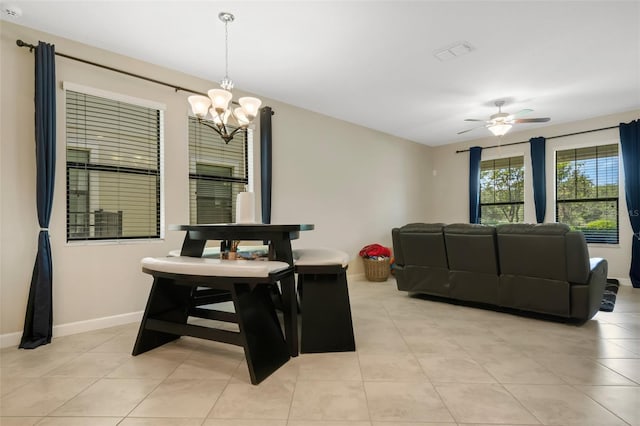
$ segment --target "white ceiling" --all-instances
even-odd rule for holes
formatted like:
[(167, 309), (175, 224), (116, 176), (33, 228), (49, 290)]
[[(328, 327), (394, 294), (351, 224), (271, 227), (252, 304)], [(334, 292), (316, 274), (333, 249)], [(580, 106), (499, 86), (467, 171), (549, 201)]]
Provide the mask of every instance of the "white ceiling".
[[(21, 18), (2, 18), (23, 25), (217, 82), (224, 76), (224, 26), (217, 17), (219, 11), (233, 12), (237, 20), (229, 26), (229, 74), (237, 88), (431, 146), (452, 143), (488, 136), (484, 127), (458, 136), (457, 132), (474, 126), (464, 118), (486, 118), (495, 112), (494, 100), (507, 99), (504, 110), (511, 113), (527, 107), (536, 111), (522, 117), (551, 117), (550, 123), (517, 125), (511, 132), (632, 110), (640, 108), (640, 1), (266, 1), (55, 1), (2, 1), (3, 9), (12, 4), (22, 10)], [(434, 57), (434, 52), (464, 40), (476, 49), (469, 54), (444, 63)]]

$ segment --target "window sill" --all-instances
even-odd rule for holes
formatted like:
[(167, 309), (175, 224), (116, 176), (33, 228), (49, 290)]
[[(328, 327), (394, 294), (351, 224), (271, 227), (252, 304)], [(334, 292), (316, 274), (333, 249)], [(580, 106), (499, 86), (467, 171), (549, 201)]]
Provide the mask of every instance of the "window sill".
[(597, 243), (587, 243), (588, 247), (599, 248), (619, 248), (621, 247), (620, 243), (613, 244)]
[(147, 239), (143, 238), (139, 239), (115, 239), (95, 240), (91, 240), (67, 241), (65, 245), (71, 247), (80, 246), (95, 246), (118, 245), (128, 245), (149, 244), (153, 244), (164, 243), (165, 239), (162, 236), (161, 238)]

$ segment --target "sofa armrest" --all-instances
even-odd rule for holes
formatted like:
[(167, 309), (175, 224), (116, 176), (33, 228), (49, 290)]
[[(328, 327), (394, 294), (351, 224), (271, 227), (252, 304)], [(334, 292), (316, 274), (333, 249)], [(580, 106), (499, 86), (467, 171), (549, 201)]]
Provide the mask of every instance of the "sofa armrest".
[(400, 228), (392, 228), (392, 240), (393, 252), (396, 265), (400, 265), (404, 266), (405, 262), (404, 258), (404, 254), (402, 250), (400, 238)]
[(602, 302), (602, 298), (607, 284), (608, 268), (607, 260), (602, 258), (590, 258), (590, 274), (588, 283), (589, 289), (590, 308), (594, 315), (600, 308)]
[(600, 258), (591, 258), (589, 259), (590, 265), (590, 274), (594, 274), (593, 273), (598, 271), (604, 269), (605, 274), (604, 274), (606, 278), (607, 272), (607, 267), (608, 267), (606, 259)]
[(608, 264), (606, 259), (598, 258), (590, 258), (590, 269), (588, 281), (585, 285), (572, 284), (571, 289), (571, 317), (585, 321), (593, 317), (598, 311), (601, 305), (602, 298), (606, 285), (608, 269)]
[(589, 289), (589, 298), (591, 307), (597, 307), (596, 311), (598, 310), (601, 304), (603, 294), (606, 286), (608, 271), (608, 264), (606, 259), (600, 258), (590, 258), (590, 271), (588, 283)]

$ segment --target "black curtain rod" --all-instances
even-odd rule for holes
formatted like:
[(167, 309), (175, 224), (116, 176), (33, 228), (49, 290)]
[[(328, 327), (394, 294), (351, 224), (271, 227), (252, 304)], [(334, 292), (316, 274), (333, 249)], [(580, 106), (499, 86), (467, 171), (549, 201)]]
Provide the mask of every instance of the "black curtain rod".
[[(161, 85), (174, 89), (176, 92), (183, 91), (206, 96), (208, 95), (204, 93), (168, 83), (140, 75), (116, 68), (104, 65), (58, 52), (54, 52), (56, 56), (60, 56), (69, 59), (101, 68), (116, 72)], [(18, 47), (28, 47), (31, 53), (37, 46), (30, 44), (19, 39), (15, 41)]]
[[(613, 126), (602, 128), (589, 130), (560, 135), (548, 137), (546, 140), (571, 136), (601, 131), (619, 128), (619, 124), (615, 126)], [(495, 148), (516, 145), (520, 144), (529, 143), (529, 140), (523, 141), (504, 144), (494, 145), (490, 146), (482, 147), (484, 151), (484, 149)], [(456, 154), (470, 151), (470, 149), (465, 149), (463, 150), (457, 150)]]

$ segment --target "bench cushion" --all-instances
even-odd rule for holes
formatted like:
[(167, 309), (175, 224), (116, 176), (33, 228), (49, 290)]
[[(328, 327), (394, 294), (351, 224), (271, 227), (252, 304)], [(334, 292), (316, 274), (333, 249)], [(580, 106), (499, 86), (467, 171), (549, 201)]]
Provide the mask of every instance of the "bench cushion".
[(308, 248), (304, 249), (297, 249), (293, 250), (294, 266), (316, 266), (339, 265), (343, 267), (347, 267), (349, 260), (348, 254), (340, 250), (325, 248)]
[(190, 257), (184, 256), (178, 256), (176, 257), (159, 257), (155, 258), (149, 257), (142, 259), (141, 264), (143, 270), (186, 275), (233, 277), (268, 277), (270, 273), (275, 273), (290, 267), (286, 262), (272, 261), (221, 260), (219, 259)]

